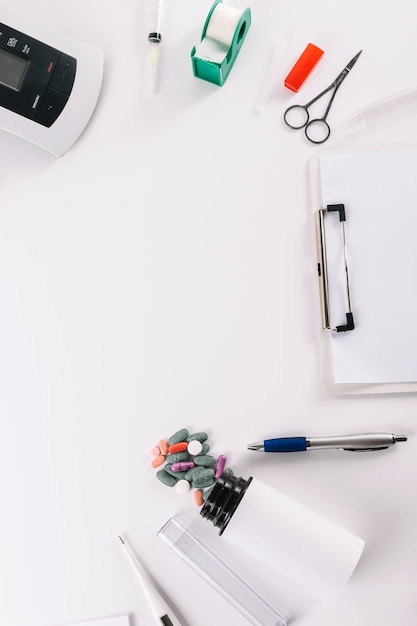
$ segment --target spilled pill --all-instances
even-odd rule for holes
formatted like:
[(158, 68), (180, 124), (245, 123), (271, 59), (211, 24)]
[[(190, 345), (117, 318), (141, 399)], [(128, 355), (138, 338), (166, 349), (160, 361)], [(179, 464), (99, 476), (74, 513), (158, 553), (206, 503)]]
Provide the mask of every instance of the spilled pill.
[(200, 442), (201, 443), (205, 442), (208, 438), (208, 434), (204, 432), (199, 432), (191, 435), (187, 435), (187, 441), (190, 442), (196, 440)]
[(198, 476), (198, 474), (201, 474), (202, 470), (206, 468), (199, 466), (195, 465), (197, 466), (193, 467), (185, 473), (185, 478), (191, 482), (193, 482), (194, 478), (194, 476)]
[(233, 475), (233, 471), (226, 467), (226, 456), (222, 454), (216, 457), (209, 453), (210, 447), (207, 442), (208, 434), (203, 431), (191, 434), (186, 428), (182, 428), (166, 439), (160, 439), (158, 445), (151, 449), (151, 454), (154, 458), (151, 463), (152, 467), (159, 468), (156, 474), (159, 481), (170, 487), (174, 487), (179, 494), (184, 494), (191, 490), (195, 491), (193, 495), (194, 502), (197, 506), (201, 507), (209, 496), (216, 484), (219, 476)]
[(194, 491), (194, 501), (197, 506), (202, 506), (204, 502), (203, 491), (202, 493), (201, 489), (198, 489)]
[(167, 486), (171, 487), (176, 486), (177, 482), (176, 478), (171, 475), (163, 469), (161, 469), (156, 473), (156, 477), (164, 484)]
[(166, 456), (168, 452), (168, 441), (167, 443), (166, 439), (161, 439), (159, 442), (159, 447), (161, 454), (165, 455)]
[(185, 477), (188, 480), (192, 482), (194, 478), (200, 475), (205, 472), (206, 468), (202, 466), (194, 466), (196, 467), (192, 468), (186, 472)]
[(192, 485), (196, 488), (202, 488), (211, 486), (215, 481), (214, 474), (214, 470), (210, 468), (205, 468), (201, 473), (193, 477)]
[(219, 455), (219, 456), (216, 463), (215, 474), (215, 479), (219, 478), (222, 474), (226, 464), (226, 456), (224, 455)]
[(184, 428), (178, 431), (169, 437), (168, 442), (169, 445), (173, 445), (173, 444), (181, 442), (186, 441), (189, 435), (189, 433), (188, 429)]
[(172, 471), (175, 472), (188, 471), (186, 470), (192, 469), (195, 465), (193, 461), (184, 461), (180, 462), (174, 463), (171, 466)]
[(191, 484), (186, 480), (184, 479), (180, 479), (176, 484), (176, 489), (180, 494), (184, 494), (188, 492), (191, 488)]
[(195, 464), (198, 465), (208, 467), (216, 464), (216, 458), (211, 455), (197, 455), (194, 459)]
[(215, 483), (215, 478), (213, 477), (211, 478), (206, 478), (205, 480), (201, 479), (197, 479), (199, 480), (193, 482), (192, 485), (195, 488), (201, 489), (213, 486)]
[(183, 452), (179, 452), (172, 454), (168, 454), (166, 457), (166, 461), (169, 463), (175, 463), (189, 460), (189, 457), (188, 452), (184, 451)]
[(191, 440), (187, 445), (188, 453), (191, 455), (197, 455), (201, 453), (203, 448), (202, 444), (200, 441), (196, 440)]
[(161, 465), (165, 462), (165, 456), (164, 456), (160, 454), (159, 455), (155, 457), (151, 464), (152, 467), (155, 468)]
[(182, 452), (186, 450), (187, 450), (188, 444), (187, 442), (179, 442), (174, 444), (173, 444), (168, 447), (168, 453), (172, 454), (173, 453)]
[(186, 472), (184, 471), (173, 471), (172, 468), (171, 464), (165, 464), (164, 468), (163, 469), (168, 473), (175, 477), (178, 480), (186, 477)]

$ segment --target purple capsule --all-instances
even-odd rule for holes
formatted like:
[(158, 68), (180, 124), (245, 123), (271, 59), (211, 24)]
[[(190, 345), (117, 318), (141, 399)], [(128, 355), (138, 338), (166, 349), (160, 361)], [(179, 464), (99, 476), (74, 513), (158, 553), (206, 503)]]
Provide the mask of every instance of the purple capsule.
[(181, 462), (177, 462), (172, 464), (171, 469), (174, 472), (186, 471), (194, 467), (195, 465), (193, 461), (183, 461)]
[(226, 456), (224, 455), (219, 455), (219, 456), (216, 463), (215, 474), (215, 479), (219, 478), (222, 474), (226, 464)]

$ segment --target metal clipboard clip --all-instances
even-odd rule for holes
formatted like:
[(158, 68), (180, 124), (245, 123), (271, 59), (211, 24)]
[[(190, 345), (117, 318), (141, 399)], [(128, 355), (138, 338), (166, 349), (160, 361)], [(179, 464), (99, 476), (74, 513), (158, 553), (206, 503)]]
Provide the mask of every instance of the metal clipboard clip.
[[(355, 328), (351, 304), (347, 258), (346, 239), (346, 230), (345, 226), (346, 218), (345, 208), (344, 204), (332, 204), (323, 209), (319, 209), (316, 213), (316, 238), (318, 262), (318, 269), (322, 323), (322, 328), (337, 332), (351, 331)], [(325, 228), (325, 214), (328, 212), (338, 212), (341, 226), (341, 230), (343, 249), (343, 260), (347, 298), (346, 325), (331, 326), (330, 317), (329, 284), (329, 277), (327, 263), (327, 258)]]

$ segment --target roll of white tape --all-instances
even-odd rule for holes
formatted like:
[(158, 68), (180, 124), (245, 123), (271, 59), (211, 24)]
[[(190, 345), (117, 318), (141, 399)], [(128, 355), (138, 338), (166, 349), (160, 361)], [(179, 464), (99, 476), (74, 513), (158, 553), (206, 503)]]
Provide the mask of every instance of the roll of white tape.
[(236, 29), (243, 12), (241, 10), (231, 7), (220, 2), (215, 8), (212, 13), (208, 24), (206, 30), (205, 36), (217, 41), (227, 46), (231, 45)]
[(234, 63), (244, 41), (251, 22), (251, 12), (249, 8), (242, 10), (225, 5), (220, 0), (215, 0), (204, 26), (201, 40), (198, 46), (193, 48), (191, 54), (192, 66), (194, 75), (198, 77), (218, 85), (223, 85)]

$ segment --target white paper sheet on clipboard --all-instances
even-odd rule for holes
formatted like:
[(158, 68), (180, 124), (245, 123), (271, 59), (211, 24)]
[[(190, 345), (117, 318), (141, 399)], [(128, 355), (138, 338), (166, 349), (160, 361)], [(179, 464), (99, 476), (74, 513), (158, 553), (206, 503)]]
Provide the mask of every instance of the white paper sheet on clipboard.
[[(323, 382), (328, 389), (337, 393), (368, 393), (417, 391), (417, 148), (391, 150), (350, 152), (323, 152), (311, 161), (311, 173), (313, 212), (323, 210), (329, 205), (343, 203), (346, 213), (346, 254), (348, 266), (350, 301), (355, 328), (346, 332), (337, 332), (325, 329), (321, 331), (323, 355)], [(336, 233), (334, 216), (325, 214), (326, 228), (329, 307), (333, 325), (346, 309), (346, 298), (343, 294), (343, 264), (341, 260), (340, 236)]]

